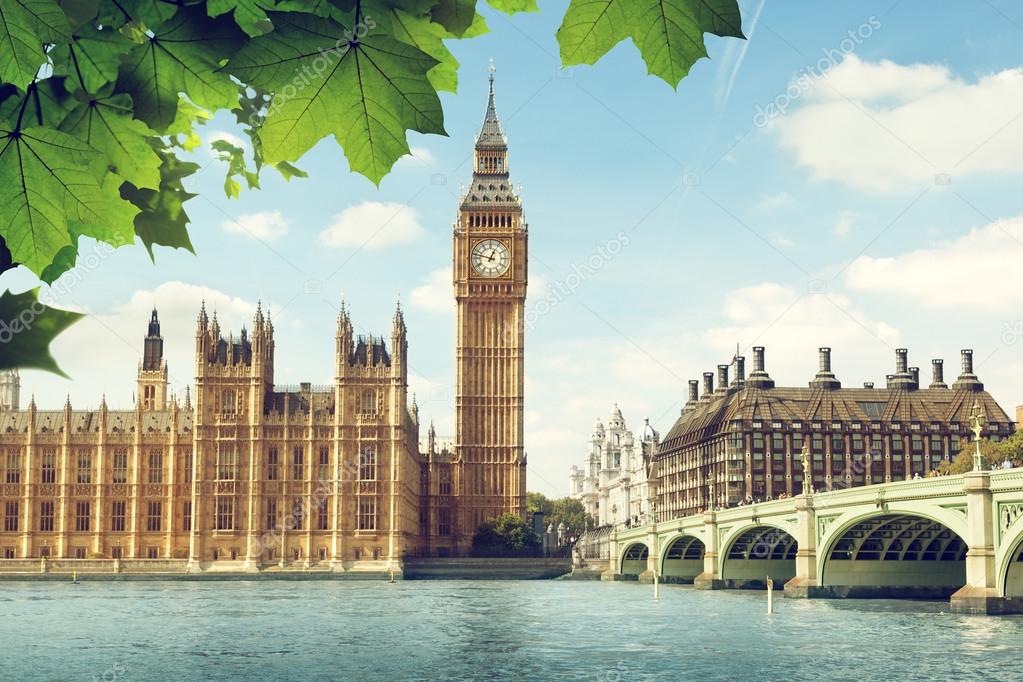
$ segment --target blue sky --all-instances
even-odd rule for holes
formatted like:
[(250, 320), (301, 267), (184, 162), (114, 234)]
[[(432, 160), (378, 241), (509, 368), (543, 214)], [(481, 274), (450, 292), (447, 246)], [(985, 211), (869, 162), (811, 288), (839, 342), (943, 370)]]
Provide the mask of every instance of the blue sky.
[[(531, 490), (563, 495), (570, 464), (581, 462), (591, 425), (617, 402), (635, 430), (646, 416), (662, 433), (670, 427), (685, 397), (686, 382), (754, 345), (766, 345), (768, 369), (781, 385), (803, 385), (816, 371), (816, 347), (832, 346), (835, 374), (848, 385), (882, 380), (894, 365), (894, 348), (904, 346), (927, 379), (932, 357), (945, 357), (947, 378), (958, 374), (959, 348), (975, 348), (978, 375), (1009, 412), (1023, 395), (1023, 315), (1017, 305), (1023, 253), (1023, 80), (1018, 47), (1023, 34), (1023, 8), (1009, 2), (742, 3), (747, 42), (708, 36), (711, 59), (699, 61), (677, 92), (647, 72), (631, 42), (622, 43), (594, 67), (559, 68), (554, 34), (567, 2), (552, 0), (537, 14), (510, 17), (487, 11), (490, 34), (451, 45), (461, 64), (459, 93), (442, 97), (449, 137), (410, 135), (416, 157), (403, 160), (378, 188), (350, 171), (334, 140), (324, 140), (298, 164), (311, 178), (285, 182), (271, 170), (263, 175), (263, 189), (229, 201), (222, 192), (224, 166), (202, 147), (194, 155), (205, 167), (190, 187), (201, 195), (187, 204), (197, 256), (159, 248), (154, 266), (140, 246), (107, 254), (54, 295), (57, 301), (91, 314), (53, 346), (74, 381), (25, 371), (22, 388), (45, 407), (96, 405), (104, 391), (112, 406), (130, 407), (149, 307), (160, 307), (173, 383), (179, 392), (191, 380), (194, 316), (204, 295), (229, 329), (250, 325), (256, 299), (269, 303), (277, 330), (277, 383), (331, 383), (336, 309), (343, 294), (362, 333), (388, 334), (395, 301), (400, 295), (409, 327), (412, 381), (424, 416), (435, 419), (441, 434), (453, 432), (454, 320), (449, 276), (451, 227), (460, 186), (470, 178), (472, 143), (485, 110), (487, 61), (497, 63), (497, 105), (510, 142), (512, 178), (521, 185), (530, 231), (531, 327), (527, 335), (527, 432)], [(219, 116), (200, 132), (204, 140), (237, 133), (229, 116)], [(24, 271), (0, 276), (0, 285), (22, 290), (33, 284)], [(771, 103), (786, 105), (784, 114), (760, 116)]]

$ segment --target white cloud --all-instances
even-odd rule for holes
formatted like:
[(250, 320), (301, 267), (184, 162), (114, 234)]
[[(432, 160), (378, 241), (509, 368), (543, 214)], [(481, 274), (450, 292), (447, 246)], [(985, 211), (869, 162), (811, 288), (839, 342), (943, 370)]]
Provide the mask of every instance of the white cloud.
[(833, 231), (836, 237), (842, 238), (847, 237), (856, 218), (856, 212), (846, 210), (840, 212)]
[(193, 383), (196, 318), (203, 299), (209, 315), (216, 311), (225, 336), (230, 332), (238, 334), (243, 324), (250, 329), (256, 303), (207, 287), (171, 280), (151, 290), (136, 290), (129, 299), (113, 306), (110, 312), (90, 314), (58, 336), (52, 346), (54, 356), (72, 378), (68, 380), (43, 372), (23, 372), (24, 393), (34, 392), (41, 408), (56, 409), (63, 405), (64, 395), (70, 394), (73, 406), (80, 408), (97, 407), (102, 393), (106, 394), (111, 409), (131, 409), (137, 370), (152, 309), (157, 307), (172, 390), (182, 396), (185, 386)]
[(772, 237), (772, 241), (779, 247), (787, 249), (792, 247), (796, 244), (794, 240), (784, 235), (779, 234)]
[(420, 225), (418, 211), (404, 204), (364, 201), (337, 214), (332, 223), (319, 236), (320, 242), (329, 247), (340, 248), (355, 246), (370, 249), (381, 249), (412, 242), (424, 235), (426, 230)]
[(436, 158), (429, 148), (413, 146), (410, 149), (410, 153), (403, 156), (397, 162), (396, 167), (420, 167), (420, 168), (433, 166), (436, 162)]
[(249, 145), (247, 141), (235, 134), (225, 131), (211, 131), (205, 138), (207, 149), (211, 156), (217, 157), (220, 153), (212, 149), (212, 143), (218, 140), (222, 140), (242, 149), (247, 152), (249, 149)]
[(433, 164), (436, 160), (432, 152), (428, 148), (422, 147), (411, 147), (410, 149), (412, 158), (427, 164)]
[[(759, 285), (738, 289), (727, 295), (723, 305), (725, 319), (721, 325), (709, 329), (702, 334), (702, 340), (709, 349), (734, 349), (737, 342), (745, 349), (757, 344), (767, 347), (768, 370), (781, 385), (799, 385), (812, 377), (816, 370), (817, 348), (825, 345), (835, 349), (835, 372), (851, 382), (857, 378), (876, 377), (879, 371), (892, 363), (892, 349), (899, 344), (901, 332), (885, 322), (874, 319), (853, 305), (849, 299), (837, 293), (807, 294), (780, 284), (767, 282)], [(751, 352), (747, 351), (747, 372), (751, 369)]]
[(410, 295), (410, 301), (413, 306), (430, 312), (452, 314), (455, 310), (455, 302), (452, 285), (452, 268), (448, 266), (431, 272), (426, 282), (414, 289)]
[(933, 183), (937, 174), (949, 174), (954, 178), (983, 173), (1023, 171), (1023, 125), (1008, 125), (1023, 107), (1023, 68), (1009, 69), (981, 77), (971, 84), (951, 74), (945, 67), (922, 64), (905, 66), (885, 60), (877, 63), (865, 62), (850, 54), (795, 102), (787, 114), (773, 119), (768, 127), (778, 133), (783, 146), (795, 153), (800, 163), (812, 169), (818, 178), (837, 181), (866, 191), (893, 192), (918, 189), (922, 183)]
[(290, 223), (279, 210), (269, 212), (260, 212), (241, 215), (234, 219), (225, 221), (222, 226), (225, 231), (244, 235), (264, 241), (272, 241), (286, 234)]
[(954, 316), (976, 308), (988, 311), (998, 311), (1018, 306), (1019, 291), (1023, 288), (1023, 269), (1018, 265), (1023, 244), (1023, 215), (974, 229), (962, 237), (894, 256), (884, 257), (860, 256), (846, 270), (845, 283), (850, 289), (875, 293), (940, 310)]

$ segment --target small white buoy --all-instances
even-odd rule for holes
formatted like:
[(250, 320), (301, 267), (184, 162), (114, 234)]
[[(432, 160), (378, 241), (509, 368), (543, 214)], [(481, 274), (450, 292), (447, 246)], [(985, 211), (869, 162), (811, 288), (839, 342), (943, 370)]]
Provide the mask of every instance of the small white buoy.
[(659, 601), (659, 581), (658, 574), (655, 570), (653, 577), (654, 583), (654, 599)]
[(774, 614), (773, 605), (773, 594), (774, 584), (772, 579), (767, 575), (767, 589), (768, 603), (767, 610), (768, 614)]

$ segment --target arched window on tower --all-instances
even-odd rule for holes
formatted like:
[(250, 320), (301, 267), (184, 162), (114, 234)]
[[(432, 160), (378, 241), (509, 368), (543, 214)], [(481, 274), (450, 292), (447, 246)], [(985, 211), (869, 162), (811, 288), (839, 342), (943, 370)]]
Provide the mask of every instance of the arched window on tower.
[(376, 391), (372, 389), (366, 389), (361, 393), (360, 407), (359, 411), (361, 416), (368, 417), (372, 417), (377, 415), (377, 404)]
[(221, 399), (220, 410), (223, 415), (233, 415), (237, 413), (236, 392), (232, 389), (224, 389), (221, 394)]

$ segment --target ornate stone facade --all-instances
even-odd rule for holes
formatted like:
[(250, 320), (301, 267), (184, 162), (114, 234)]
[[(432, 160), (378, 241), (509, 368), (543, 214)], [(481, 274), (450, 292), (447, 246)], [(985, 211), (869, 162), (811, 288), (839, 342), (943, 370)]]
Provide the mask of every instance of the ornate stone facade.
[(20, 377), (17, 369), (0, 371), (0, 410), (17, 410), (20, 405)]
[(483, 520), (510, 512), (524, 517), (526, 492), (526, 457), (524, 446), (524, 304), (526, 295), (528, 228), (519, 196), (510, 181), (507, 143), (497, 115), (491, 71), (489, 101), (482, 129), (475, 144), (473, 181), (463, 195), (453, 233), (453, 283), (457, 303), (456, 350), (456, 438), (452, 472), (455, 497), (451, 502), (459, 548), (468, 548), (474, 531)]
[(224, 335), (215, 314), (210, 320), (204, 308), (198, 315), (195, 338), (196, 374), (194, 400), (166, 397), (166, 372), (157, 314), (153, 314), (138, 375), (139, 397), (134, 411), (113, 411), (103, 402), (97, 411), (74, 411), (69, 400), (62, 412), (38, 411), (33, 399), (26, 410), (0, 413), (0, 447), (4, 469), (0, 505), (5, 516), (0, 541), (5, 557), (120, 558), (187, 558), (193, 570), (203, 570), (232, 560), (237, 568), (254, 570), (269, 564), (330, 567), (340, 571), (366, 561), (393, 562), (428, 545), (418, 524), (420, 469), (417, 411), (407, 406), (407, 333), (401, 310), (395, 312), (389, 350), (381, 337), (354, 337), (349, 312), (343, 308), (336, 325), (336, 378), (332, 386), (274, 386), (274, 324), (257, 308), (251, 331)]
[(275, 339), (270, 315), (256, 309), (251, 329), (229, 334), (201, 308), (195, 334), (195, 383), (182, 400), (170, 395), (158, 313), (152, 313), (138, 370), (136, 409), (116, 412), (103, 403), (96, 410), (73, 410), (69, 399), (61, 411), (40, 411), (34, 401), (19, 411), (17, 373), (0, 376), (0, 557), (187, 559), (190, 570), (254, 570), (273, 565), (340, 570), (393, 567), (409, 554), (449, 555), (466, 551), (480, 522), (506, 512), (524, 514), (526, 484), (523, 439), (523, 308), (526, 286), (526, 224), (507, 172), (507, 145), (496, 116), (492, 78), (484, 127), (476, 143), (474, 181), (462, 200), (453, 236), (454, 291), (458, 307), (456, 433), (453, 447), (439, 445), (431, 425), (425, 450), (421, 453), (418, 409), (409, 398), (407, 329), (399, 306), (394, 315), (390, 338), (354, 335), (350, 313), (343, 304), (335, 330), (336, 363), (333, 384), (284, 386), (274, 384)]
[(764, 347), (754, 347), (754, 368), (748, 379), (744, 372), (744, 357), (735, 358), (736, 377), (729, 383), (729, 365), (718, 365), (716, 389), (713, 373), (705, 373), (701, 395), (698, 381), (689, 381), (689, 400), (660, 446), (657, 459), (659, 473), (658, 518), (676, 518), (745, 502), (799, 495), (803, 489), (802, 450), (807, 446), (814, 490), (827, 491), (924, 476), (957, 454), (970, 437), (970, 411), (976, 403), (986, 415), (985, 437), (997, 440), (1013, 434), (1013, 421), (985, 389), (973, 370), (972, 350), (962, 350), (962, 372), (952, 385), (945, 384), (942, 359), (932, 360), (933, 381), (923, 388), (917, 368), (908, 366), (908, 351), (897, 349), (895, 373), (888, 375), (886, 388), (876, 388), (872, 382), (856, 388), (844, 388), (831, 369), (831, 348), (819, 349), (819, 371), (807, 387), (777, 387), (765, 369)]
[(605, 425), (598, 419), (594, 426), (584, 467), (573, 466), (570, 473), (570, 489), (572, 497), (582, 502), (587, 514), (593, 518), (597, 526), (624, 524), (631, 525), (648, 521), (649, 507), (649, 488), (647, 482), (647, 471), (650, 457), (657, 445), (657, 433), (648, 426), (639, 442), (627, 427), (621, 411), (616, 403)]

